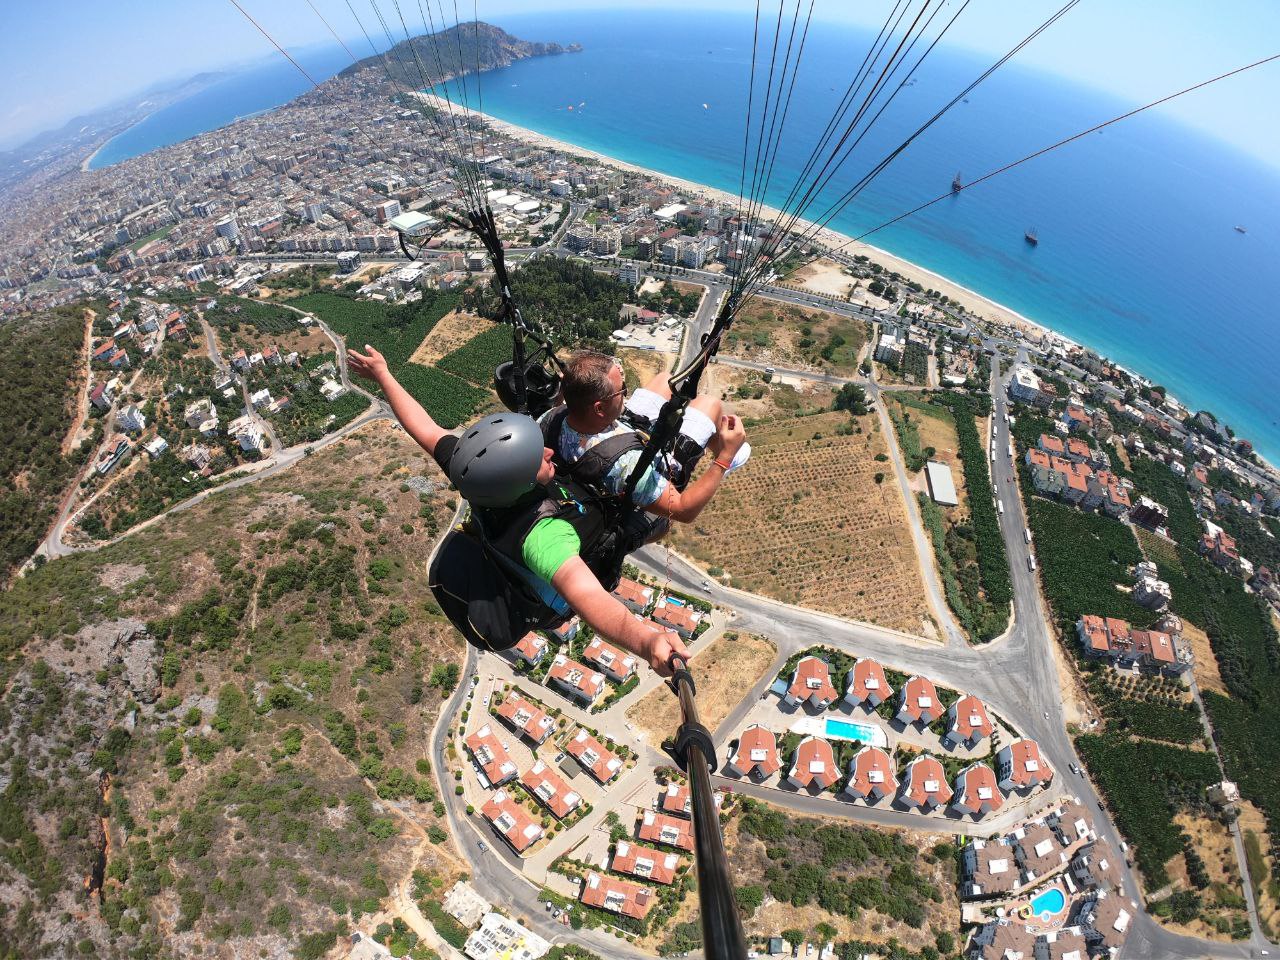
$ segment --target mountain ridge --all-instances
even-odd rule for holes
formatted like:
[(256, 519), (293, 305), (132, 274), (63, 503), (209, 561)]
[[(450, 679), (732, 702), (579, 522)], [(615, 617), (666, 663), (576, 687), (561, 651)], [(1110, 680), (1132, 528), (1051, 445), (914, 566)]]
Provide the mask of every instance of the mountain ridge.
[(397, 82), (417, 88), (423, 85), (423, 71), (428, 83), (438, 83), (458, 76), (505, 67), (519, 60), (540, 56), (550, 56), (581, 51), (581, 45), (523, 40), (488, 22), (462, 23), (432, 34), (424, 34), (400, 42), (383, 53), (367, 57), (340, 72), (339, 77), (351, 76), (365, 70), (386, 67)]

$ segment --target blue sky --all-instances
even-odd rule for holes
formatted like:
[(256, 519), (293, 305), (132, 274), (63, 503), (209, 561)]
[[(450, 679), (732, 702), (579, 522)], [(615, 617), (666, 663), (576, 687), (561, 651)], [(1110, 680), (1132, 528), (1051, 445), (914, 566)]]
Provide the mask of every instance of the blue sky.
[[(63, 0), (54, 3), (9, 5), (0, 37), (0, 149), (11, 147), (37, 133), (159, 81), (240, 65), (274, 53), (228, 0)], [(1280, 4), (1272, 0), (1243, 0), (1214, 4), (1198, 0), (1086, 0), (1019, 55), (1019, 62), (1104, 90), (1133, 103), (1143, 102), (1280, 50)], [(1280, 167), (1280, 127), (1272, 117), (1280, 89), (1280, 62), (1187, 97), (1164, 109), (1167, 114), (1229, 142), (1272, 165)], [(985, 52), (1003, 51), (1059, 6), (1060, 0), (972, 0), (949, 37), (953, 43)], [(333, 42), (304, 0), (240, 0), (286, 46)], [(878, 25), (891, 5), (889, 0), (815, 0), (815, 17)], [(572, 11), (605, 6), (598, 0), (538, 0), (541, 13), (559, 9), (567, 12), (562, 36), (528, 38), (572, 42)], [(345, 0), (311, 0), (342, 35), (353, 39), (358, 33)], [(529, 10), (529, 0), (478, 0), (479, 17), (500, 23), (503, 15)], [(680, 12), (667, 0), (624, 0), (609, 7), (652, 8), (678, 28)], [(703, 0), (699, 7), (750, 13), (752, 0)], [(370, 0), (351, 0), (362, 18), (371, 13)], [(378, 0), (387, 17), (395, 15), (392, 0)], [(777, 10), (777, 0), (761, 0), (762, 8)], [(416, 0), (402, 0), (408, 18)]]

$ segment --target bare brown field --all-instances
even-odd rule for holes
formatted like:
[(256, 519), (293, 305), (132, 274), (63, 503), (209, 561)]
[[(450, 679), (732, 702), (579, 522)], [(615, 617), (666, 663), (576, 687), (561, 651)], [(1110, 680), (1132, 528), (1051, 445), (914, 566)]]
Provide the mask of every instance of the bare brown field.
[(299, 328), (288, 333), (267, 335), (266, 339), (277, 347), (284, 355), (296, 350), (303, 358), (334, 351), (334, 343), (318, 327)]
[(1247, 839), (1250, 833), (1257, 837), (1266, 864), (1267, 874), (1266, 878), (1253, 877), (1259, 916), (1261, 920), (1271, 932), (1272, 939), (1280, 923), (1280, 887), (1276, 879), (1276, 865), (1273, 859), (1267, 859), (1267, 852), (1270, 848), (1270, 840), (1267, 828), (1266, 818), (1258, 808), (1248, 801), (1242, 801), (1239, 805), (1240, 814), (1238, 821), (1243, 836)]
[[(1193, 847), (1204, 861), (1211, 884), (1216, 885), (1242, 898), (1243, 890), (1231, 836), (1226, 828), (1215, 821), (1182, 812), (1174, 816), (1174, 822), (1185, 830), (1191, 840)], [(1176, 924), (1162, 918), (1161, 924), (1171, 929), (1218, 941), (1230, 941), (1230, 935), (1219, 931), (1214, 925), (1205, 921), (1202, 916), (1189, 924)], [(1189, 887), (1184, 855), (1180, 854), (1169, 863), (1169, 873), (1176, 889)], [(1202, 894), (1206, 908), (1214, 906), (1217, 902), (1212, 888)], [(1239, 916), (1241, 911), (1224, 907), (1220, 913), (1229, 919)]]
[(673, 356), (670, 354), (644, 350), (624, 350), (617, 355), (623, 367), (625, 383), (630, 391), (642, 386), (659, 373), (664, 373), (669, 370)]
[(824, 258), (820, 258), (792, 272), (786, 279), (790, 281), (813, 291), (831, 296), (846, 298), (854, 286), (855, 280), (848, 275), (840, 265)]
[(1226, 696), (1230, 696), (1220, 673), (1218, 662), (1206, 633), (1198, 627), (1183, 620), (1183, 639), (1190, 644), (1194, 657), (1193, 671), (1197, 682), (1202, 691), (1207, 690)]
[(493, 322), (472, 313), (454, 310), (445, 315), (427, 334), (410, 358), (410, 362), (426, 366), (432, 365), (449, 353), (459, 348), (476, 336), (493, 326)]
[[(727, 482), (695, 524), (680, 526), (672, 536), (672, 545), (709, 567), (721, 567), (737, 587), (816, 609), (919, 634), (929, 613), (901, 499), (888, 464), (874, 457), (888, 453), (875, 416), (852, 421), (846, 412), (832, 412), (784, 419), (752, 427), (748, 434), (754, 450), (751, 463)], [(836, 428), (851, 423), (858, 432), (840, 437)]]
[[(698, 708), (701, 723), (714, 732), (775, 657), (776, 647), (771, 641), (759, 636), (730, 632), (715, 640), (692, 659), (691, 666), (696, 672), (698, 687)], [(679, 703), (665, 685), (656, 688), (628, 710), (627, 717), (645, 732), (651, 745), (655, 747), (674, 732), (680, 721)]]
[[(817, 309), (802, 307), (760, 297), (752, 299), (739, 315), (725, 344), (726, 355), (782, 366), (802, 367), (851, 376), (856, 371), (859, 355), (867, 339), (865, 321)], [(829, 347), (829, 357), (823, 351)]]

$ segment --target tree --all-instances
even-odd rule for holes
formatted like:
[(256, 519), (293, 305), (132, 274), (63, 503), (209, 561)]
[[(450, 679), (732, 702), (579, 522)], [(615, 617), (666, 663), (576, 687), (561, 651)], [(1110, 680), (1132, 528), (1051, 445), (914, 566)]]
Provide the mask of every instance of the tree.
[(790, 927), (789, 929), (783, 930), (781, 935), (783, 939), (791, 945), (794, 949), (798, 949), (801, 944), (805, 941), (806, 935), (804, 931), (798, 930)]

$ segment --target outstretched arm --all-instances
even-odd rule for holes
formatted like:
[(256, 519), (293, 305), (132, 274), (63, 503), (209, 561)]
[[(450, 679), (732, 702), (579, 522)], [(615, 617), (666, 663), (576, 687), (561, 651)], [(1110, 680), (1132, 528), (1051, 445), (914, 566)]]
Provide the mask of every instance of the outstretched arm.
[(688, 661), (689, 653), (682, 639), (675, 632), (663, 630), (653, 623), (636, 617), (619, 601), (606, 590), (580, 557), (572, 557), (561, 565), (551, 583), (556, 590), (596, 633), (643, 658), (661, 676), (671, 676), (670, 659), (675, 654)]
[(438, 425), (422, 406), (403, 388), (389, 371), (386, 360), (380, 352), (366, 344), (364, 355), (349, 349), (347, 356), (349, 369), (357, 375), (374, 381), (381, 388), (398, 420), (408, 434), (430, 454), (434, 454), (435, 446), (448, 431)]
[(674, 484), (667, 484), (659, 499), (645, 508), (648, 512), (673, 519), (678, 522), (689, 523), (696, 519), (718, 490), (725, 475), (725, 470), (745, 441), (745, 430), (739, 417), (730, 415), (722, 416), (716, 433), (707, 448), (713, 458), (712, 464), (701, 476), (682, 491), (675, 488)]

